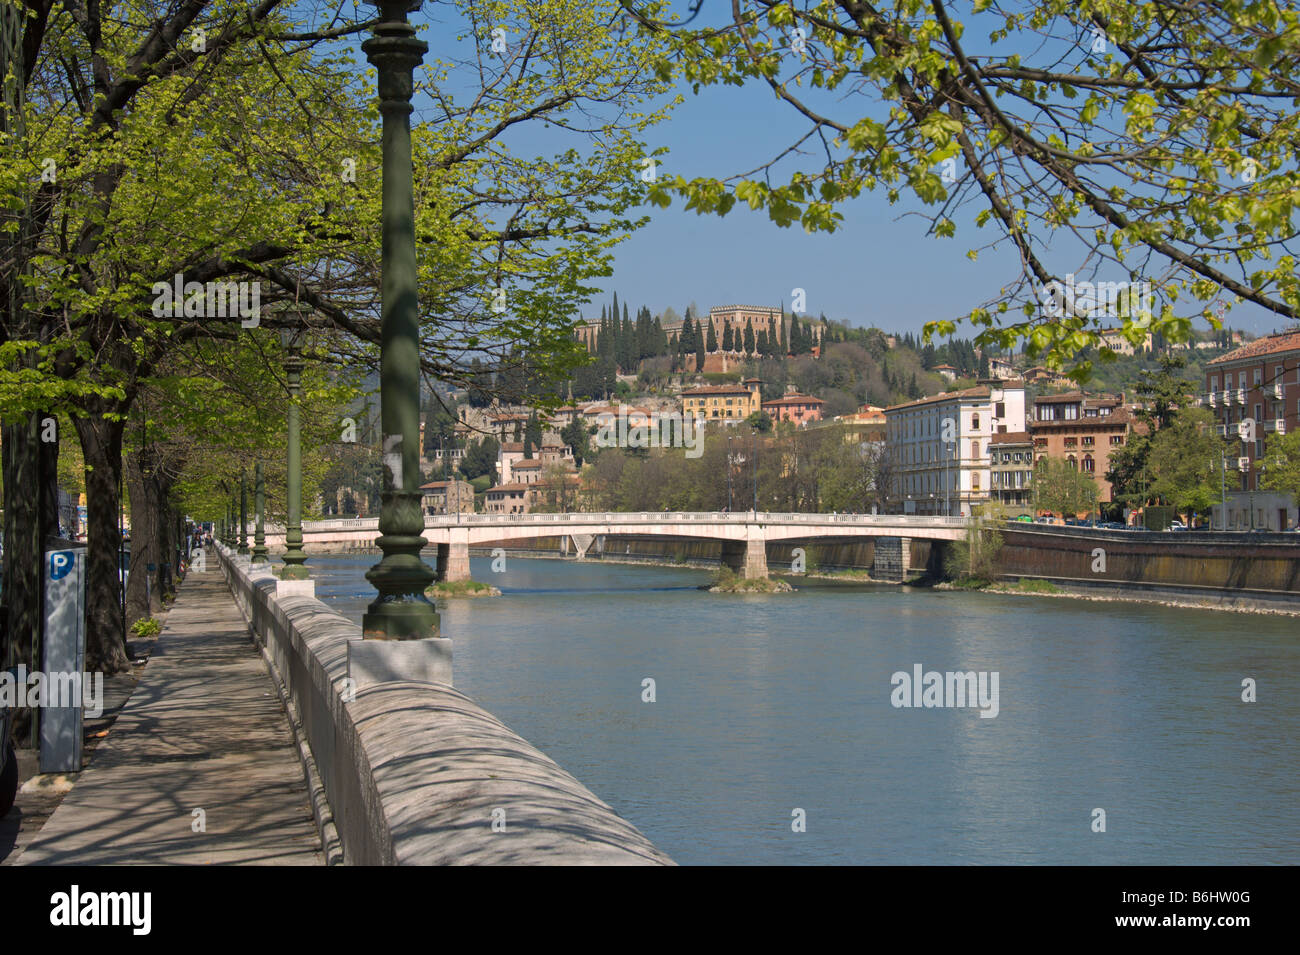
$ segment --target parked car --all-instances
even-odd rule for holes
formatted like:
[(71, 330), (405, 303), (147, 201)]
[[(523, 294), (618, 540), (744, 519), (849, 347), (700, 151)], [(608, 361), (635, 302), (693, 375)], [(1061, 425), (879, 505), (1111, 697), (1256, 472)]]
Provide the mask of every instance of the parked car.
[(1172, 532), (1178, 532), (1187, 531), (1188, 527), (1184, 522), (1176, 520), (1170, 523), (1166, 530)]

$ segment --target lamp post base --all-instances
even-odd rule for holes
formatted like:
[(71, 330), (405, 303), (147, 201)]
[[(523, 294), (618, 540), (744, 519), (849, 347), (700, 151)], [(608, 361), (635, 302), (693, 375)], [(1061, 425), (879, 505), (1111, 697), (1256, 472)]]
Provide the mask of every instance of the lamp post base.
[(279, 572), (279, 578), (286, 580), (303, 580), (310, 579), (310, 573), (307, 567), (300, 564), (285, 564)]
[(418, 640), (440, 637), (440, 618), (432, 602), (425, 598), (407, 594), (393, 597), (380, 597), (369, 606), (362, 620), (363, 637), (368, 640)]

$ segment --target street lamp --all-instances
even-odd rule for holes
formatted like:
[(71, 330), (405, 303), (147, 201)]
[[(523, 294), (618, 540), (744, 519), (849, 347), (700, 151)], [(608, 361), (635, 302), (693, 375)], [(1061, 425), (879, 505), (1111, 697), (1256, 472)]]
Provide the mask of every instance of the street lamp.
[(419, 398), (420, 376), (418, 281), (415, 246), (410, 121), (413, 72), (428, 48), (407, 20), (408, 11), (419, 8), (419, 0), (375, 0), (382, 20), (361, 47), (378, 72), (379, 107), (382, 117), (382, 241), (381, 414), (384, 485), (379, 526), (381, 535), (376, 542), (385, 556), (365, 575), (379, 593), (362, 618), (363, 636), (370, 639), (419, 639), (439, 636), (439, 617), (424, 592), (437, 575), (419, 556), (426, 543), (419, 487)]
[(287, 511), (284, 564), (279, 576), (286, 580), (308, 580), (309, 572), (305, 565), (307, 557), (302, 548), (301, 507), (301, 461), (299, 407), (301, 391), (301, 375), (304, 365), (300, 352), (305, 338), (305, 318), (311, 309), (295, 305), (286, 309), (284, 313), (289, 322), (278, 329), (287, 354), (284, 363), (289, 394), (289, 403), (287, 413)]
[(241, 468), (240, 479), (240, 518), (238, 554), (243, 555), (249, 554), (247, 534), (247, 517), (248, 503), (246, 469)]
[(258, 460), (255, 464), (254, 484), (255, 506), (255, 537), (251, 563), (256, 564), (268, 562), (264, 523), (265, 515), (265, 501), (263, 463)]

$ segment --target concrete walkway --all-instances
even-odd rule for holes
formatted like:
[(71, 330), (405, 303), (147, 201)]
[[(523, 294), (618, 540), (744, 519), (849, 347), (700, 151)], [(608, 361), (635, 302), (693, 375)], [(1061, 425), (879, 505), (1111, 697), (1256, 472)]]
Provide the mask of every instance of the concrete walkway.
[(150, 661), (113, 727), (72, 789), (19, 859), (17, 864), (323, 864), (320, 839), (311, 814), (302, 767), (288, 722), (266, 668), (218, 569), (190, 574), (183, 584)]

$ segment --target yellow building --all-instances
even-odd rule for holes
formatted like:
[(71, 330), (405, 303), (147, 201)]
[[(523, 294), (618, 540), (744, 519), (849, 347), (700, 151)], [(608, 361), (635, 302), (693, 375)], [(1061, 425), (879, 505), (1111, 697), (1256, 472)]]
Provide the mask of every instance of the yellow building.
[(683, 417), (700, 418), (711, 420), (743, 420), (761, 410), (760, 379), (745, 379), (744, 385), (709, 386), (691, 389), (682, 393)]

